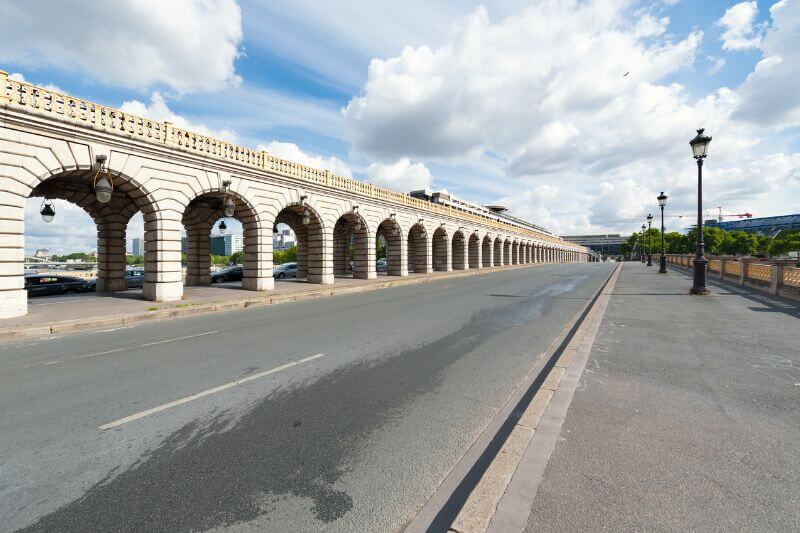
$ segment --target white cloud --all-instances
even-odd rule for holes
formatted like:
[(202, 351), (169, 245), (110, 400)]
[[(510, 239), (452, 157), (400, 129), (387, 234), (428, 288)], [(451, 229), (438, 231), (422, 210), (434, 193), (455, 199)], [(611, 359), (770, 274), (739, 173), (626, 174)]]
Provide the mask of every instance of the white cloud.
[(712, 76), (718, 74), (724, 67), (726, 63), (724, 58), (709, 56), (707, 59), (711, 62), (711, 66), (707, 69), (707, 73)]
[(56, 213), (56, 217), (53, 222), (47, 224), (43, 221), (39, 212), (43, 198), (31, 198), (26, 202), (25, 211), (25, 254), (32, 254), (39, 248), (47, 248), (52, 253), (62, 254), (76, 252), (87, 252), (97, 248), (97, 232), (95, 223), (89, 215), (81, 208), (74, 204), (61, 200), (53, 200)]
[(292, 143), (273, 141), (268, 144), (259, 144), (257, 150), (265, 150), (272, 155), (318, 169), (329, 170), (335, 174), (347, 177), (352, 177), (352, 172), (348, 165), (337, 157), (325, 157), (306, 153), (300, 149), (298, 145)]
[(774, 4), (770, 9), (772, 23), (762, 42), (763, 57), (753, 71), (739, 88), (740, 102), (734, 114), (734, 118), (750, 121), (759, 125), (781, 128), (800, 124), (800, 46), (800, 2), (783, 0)]
[(32, 68), (51, 68), (78, 72), (109, 85), (141, 88), (160, 83), (179, 92), (218, 89), (225, 85), (239, 83), (233, 64), (238, 55), (242, 34), (240, 9), (234, 0), (173, 0), (166, 2), (151, 0), (132, 0), (116, 2), (97, 2), (86, 0), (67, 2), (51, 2), (44, 0), (33, 0), (24, 3), (12, 2), (3, 5), (3, 30), (0, 34), (0, 62), (10, 62)]
[(436, 49), (406, 47), (398, 57), (371, 61), (368, 80), (361, 95), (350, 100), (343, 113), (356, 153), (380, 159), (468, 158), (492, 152), (506, 159), (513, 175), (527, 175), (552, 172), (566, 165), (598, 165), (608, 169), (631, 158), (629, 135), (638, 134), (637, 153), (654, 153), (678, 133), (684, 134), (690, 111), (681, 85), (658, 85), (660, 80), (692, 65), (702, 34), (695, 32), (678, 41), (665, 33), (669, 19), (627, 15), (625, 7), (602, 1), (582, 2), (573, 1), (541, 3), (494, 24), (485, 9), (478, 9), (454, 27), (450, 42)]
[(23, 74), (19, 73), (11, 73), (8, 77), (13, 80), (24, 83), (31, 83), (35, 85), (39, 86), (49, 91), (65, 94), (65, 91), (59, 87), (53, 84), (39, 84), (30, 82), (26, 80)]
[(755, 23), (758, 12), (757, 2), (754, 0), (739, 3), (729, 8), (717, 22), (717, 23), (725, 29), (720, 38), (723, 42), (722, 46), (724, 50), (743, 50), (760, 47), (761, 42), (761, 32), (759, 28), (755, 26)]
[(163, 96), (158, 92), (154, 92), (151, 96), (150, 104), (148, 105), (137, 100), (127, 101), (122, 104), (119, 109), (124, 112), (158, 121), (169, 121), (176, 127), (232, 143), (236, 143), (238, 139), (237, 133), (229, 129), (213, 130), (201, 124), (194, 124), (170, 110)]
[(379, 163), (371, 163), (367, 169), (367, 175), (370, 181), (380, 186), (393, 190), (403, 192), (408, 192), (414, 190), (427, 189), (431, 188), (431, 183), (432, 179), (431, 174), (427, 167), (421, 163), (411, 163), (408, 158), (401, 158), (395, 162), (387, 164)]

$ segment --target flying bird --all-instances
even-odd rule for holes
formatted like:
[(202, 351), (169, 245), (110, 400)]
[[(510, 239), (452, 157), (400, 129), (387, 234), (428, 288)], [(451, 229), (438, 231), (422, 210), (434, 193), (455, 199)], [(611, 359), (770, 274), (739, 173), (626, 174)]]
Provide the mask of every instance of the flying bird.
[(623, 77), (627, 77), (629, 74), (629, 72), (626, 72), (623, 76)]

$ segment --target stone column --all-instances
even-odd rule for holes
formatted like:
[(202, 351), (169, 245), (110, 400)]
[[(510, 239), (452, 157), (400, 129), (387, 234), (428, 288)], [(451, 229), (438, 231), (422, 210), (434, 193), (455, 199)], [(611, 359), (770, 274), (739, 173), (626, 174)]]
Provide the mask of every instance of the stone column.
[(181, 300), (183, 293), (181, 254), (181, 217), (171, 210), (159, 210), (154, 213), (145, 215), (145, 241), (144, 245), (145, 253), (145, 277), (143, 293), (146, 299), (152, 301), (170, 301)]
[(24, 211), (26, 196), (29, 191), (28, 187), (23, 188), (19, 182), (9, 179), (3, 179), (0, 185), (0, 212), (3, 216), (0, 220), (0, 263), (0, 318), (8, 318), (22, 316), (27, 313), (27, 293), (24, 287)]
[(347, 224), (342, 224), (334, 231), (333, 244), (333, 266), (335, 275), (347, 275), (350, 271), (349, 243), (350, 233)]
[(127, 282), (125, 277), (126, 259), (126, 231), (127, 223), (122, 216), (96, 220), (97, 228), (97, 240), (98, 270), (96, 288), (96, 292), (110, 292), (123, 291), (127, 289)]
[(273, 266), (273, 249), (272, 228), (255, 227), (244, 228), (244, 248), (242, 288), (246, 290), (261, 291), (274, 289)]
[(187, 228), (187, 253), (186, 265), (187, 273), (185, 283), (188, 286), (196, 286), (209, 285), (211, 281), (210, 272), (211, 261), (210, 260), (210, 232), (211, 230), (210, 225), (206, 227), (199, 227)]
[(375, 279), (377, 275), (375, 261), (376, 253), (375, 238), (370, 231), (363, 230), (354, 234), (354, 246), (356, 251), (355, 258), (355, 267), (354, 278), (361, 279)]

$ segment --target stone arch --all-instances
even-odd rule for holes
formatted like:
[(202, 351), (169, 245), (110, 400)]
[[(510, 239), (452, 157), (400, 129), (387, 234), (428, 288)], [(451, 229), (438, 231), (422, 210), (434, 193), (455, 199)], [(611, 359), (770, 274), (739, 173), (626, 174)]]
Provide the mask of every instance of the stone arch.
[[(243, 273), (242, 288), (253, 290), (265, 290), (273, 287), (271, 262), (261, 259), (265, 254), (260, 241), (265, 233), (262, 221), (257, 210), (245, 196), (233, 190), (226, 193), (222, 190), (212, 190), (199, 194), (191, 199), (185, 209), (181, 221), (186, 231), (186, 285), (210, 285), (211, 230), (220, 219), (231, 218), (238, 220), (243, 226)], [(226, 195), (234, 201), (234, 213), (232, 217), (226, 217), (223, 208)]]
[(378, 225), (375, 236), (376, 240), (382, 236), (386, 244), (386, 271), (387, 275), (398, 276), (407, 276), (407, 269), (403, 257), (403, 253), (404, 249), (403, 244), (403, 233), (400, 225), (394, 217), (390, 216)]
[(513, 239), (511, 243), (511, 265), (515, 265), (519, 264), (519, 242), (517, 239)]
[(512, 245), (512, 239), (508, 236), (503, 243), (503, 265), (509, 265), (513, 263), (511, 263), (512, 257), (512, 251), (511, 253)]
[(409, 229), (407, 240), (407, 267), (409, 272), (420, 273), (430, 273), (432, 270), (431, 257), (431, 253), (429, 244), (428, 233), (425, 227), (422, 223), (416, 223)]
[(317, 209), (301, 197), (298, 201), (290, 203), (282, 207), (276, 215), (272, 225), (272, 232), (276, 231), (278, 224), (286, 224), (295, 235), (297, 255), (297, 279), (305, 279), (308, 283), (329, 284), (333, 282), (333, 274), (326, 258), (325, 240), (325, 225)]
[(432, 259), (434, 271), (448, 271), (452, 270), (450, 251), (450, 239), (447, 231), (443, 224), (434, 231), (432, 242)]
[[(107, 167), (114, 190), (108, 203), (97, 202), (92, 184), (97, 168), (90, 165), (78, 165), (72, 170), (49, 172), (39, 176), (25, 188), (18, 191), (23, 194), (21, 201), (22, 208), (27, 198), (42, 197), (64, 200), (79, 206), (91, 216), (97, 228), (98, 277), (96, 289), (101, 292), (113, 292), (127, 289), (125, 273), (126, 234), (127, 226), (134, 213), (142, 211), (145, 222), (145, 257), (150, 275), (146, 279), (145, 283), (151, 286), (176, 280), (180, 283), (180, 254), (177, 258), (177, 268), (168, 275), (156, 275), (160, 265), (157, 254), (147, 253), (158, 240), (160, 214), (154, 197), (141, 182), (109, 165)], [(13, 313), (6, 316), (18, 316), (26, 313), (27, 301), (23, 280), (24, 246), (20, 236), (19, 249), (19, 293), (12, 298), (17, 299)], [(167, 294), (153, 290), (144, 290), (145, 297), (152, 299), (180, 299), (182, 290), (178, 287), (177, 294)], [(20, 212), (20, 234), (24, 234), (24, 214)]]
[(500, 236), (496, 236), (494, 240), (493, 247), (493, 256), (494, 266), (503, 266), (503, 241)]
[[(334, 250), (333, 256), (334, 268), (334, 275), (345, 276), (352, 272), (353, 278), (370, 279), (375, 277), (375, 253), (374, 246), (370, 246), (371, 234), (367, 222), (356, 208), (341, 215), (335, 223), (333, 244)], [(352, 264), (353, 270), (351, 270), (351, 247), (352, 249)]]
[(488, 234), (483, 237), (481, 244), (482, 260), (482, 266), (487, 268), (493, 266), (493, 244), (492, 240)]
[(452, 259), (452, 270), (464, 270), (467, 266), (467, 242), (463, 231), (460, 229), (454, 233), (451, 241), (452, 253), (451, 255)]
[(481, 255), (481, 240), (478, 235), (476, 230), (469, 235), (468, 250), (468, 263), (470, 269), (482, 268)]

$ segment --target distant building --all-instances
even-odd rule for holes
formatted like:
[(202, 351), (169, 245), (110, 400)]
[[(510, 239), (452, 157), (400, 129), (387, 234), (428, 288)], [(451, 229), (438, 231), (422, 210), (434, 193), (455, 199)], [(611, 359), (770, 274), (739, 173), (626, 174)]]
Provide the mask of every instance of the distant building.
[(49, 249), (44, 248), (42, 249), (37, 249), (33, 257), (45, 259), (49, 258), (51, 254), (50, 253)]
[(143, 255), (142, 240), (141, 238), (133, 238), (132, 241), (132, 253), (134, 256), (138, 256)]
[(728, 221), (708, 220), (704, 222), (704, 227), (717, 227), (729, 231), (742, 231), (767, 236), (774, 236), (782, 230), (800, 230), (800, 214), (755, 218)]
[(210, 238), (210, 254), (220, 256), (225, 255), (225, 236), (215, 236)]
[(618, 234), (603, 234), (599, 235), (584, 235), (560, 236), (563, 240), (585, 246), (603, 255), (610, 256), (617, 256), (621, 255), (620, 246), (627, 241), (627, 238), (623, 237)]
[(244, 244), (243, 239), (243, 235), (239, 234), (232, 234), (234, 235), (214, 236), (210, 238), (210, 255), (231, 255), (235, 253), (243, 251)]
[(239, 234), (233, 234), (229, 235), (224, 235), (225, 243), (225, 255), (231, 255), (235, 253), (243, 251), (244, 245), (243, 239), (243, 235)]
[(185, 235), (181, 239), (181, 254), (187, 254), (188, 252), (188, 239)]
[(295, 242), (290, 229), (285, 229), (275, 233), (273, 233), (273, 250), (285, 250), (295, 245)]

